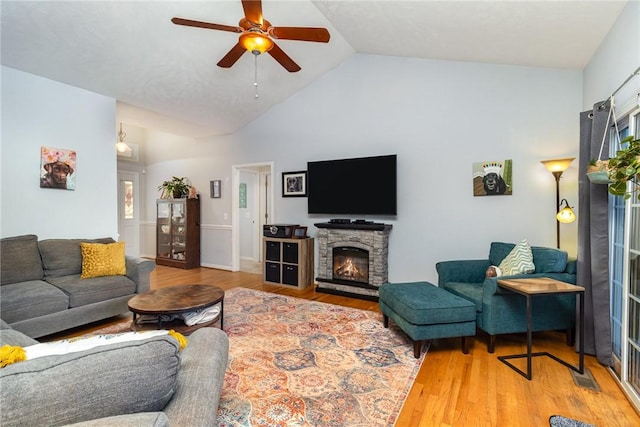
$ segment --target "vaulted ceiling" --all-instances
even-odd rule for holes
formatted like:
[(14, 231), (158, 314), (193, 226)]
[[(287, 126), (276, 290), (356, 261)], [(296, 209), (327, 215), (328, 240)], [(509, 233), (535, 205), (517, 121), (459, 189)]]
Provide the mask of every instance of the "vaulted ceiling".
[[(89, 90), (118, 100), (118, 119), (130, 124), (196, 137), (230, 134), (338, 66), (356, 53), (543, 67), (583, 69), (625, 6), (626, 1), (456, 1), (405, 1), (263, 0), (263, 16), (275, 26), (326, 27), (332, 36), (328, 44), (283, 40), (276, 42), (303, 70), (290, 74), (266, 53), (257, 57), (246, 53), (228, 70), (215, 65), (238, 42), (236, 33), (173, 25), (170, 20), (173, 16), (235, 26), (244, 15), (240, 0), (192, 1), (3, 1), (1, 5), (1, 59), (3, 65)], [(254, 79), (257, 75), (259, 98), (255, 98)]]

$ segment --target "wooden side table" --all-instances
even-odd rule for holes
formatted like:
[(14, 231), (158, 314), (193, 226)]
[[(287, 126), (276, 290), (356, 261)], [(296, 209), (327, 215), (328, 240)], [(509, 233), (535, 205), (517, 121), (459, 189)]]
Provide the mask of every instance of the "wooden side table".
[[(496, 280), (499, 286), (522, 295), (526, 298), (527, 316), (527, 353), (514, 355), (503, 356), (499, 356), (498, 359), (514, 370), (522, 375), (530, 381), (532, 378), (532, 358), (539, 356), (547, 356), (575, 371), (581, 374), (584, 374), (584, 294), (585, 288), (549, 278), (528, 278), (526, 279), (512, 279)], [(579, 363), (578, 367), (572, 365), (547, 352), (532, 353), (532, 316), (531, 299), (536, 296), (545, 295), (558, 295), (560, 294), (575, 294), (579, 302), (578, 308), (580, 313), (579, 320)], [(509, 362), (508, 360), (527, 357), (527, 372), (523, 371)]]

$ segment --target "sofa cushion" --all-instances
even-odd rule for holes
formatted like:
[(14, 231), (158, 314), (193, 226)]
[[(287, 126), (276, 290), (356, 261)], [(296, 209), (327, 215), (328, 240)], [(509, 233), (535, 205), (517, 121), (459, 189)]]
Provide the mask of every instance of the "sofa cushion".
[(559, 249), (540, 247), (532, 247), (532, 250), (536, 273), (564, 273), (567, 267), (568, 253)]
[(44, 276), (40, 254), (38, 247), (38, 239), (36, 235), (19, 236), (0, 239), (0, 270), (2, 274), (0, 276), (0, 285), (15, 283), (34, 280), (41, 280)]
[(56, 287), (44, 281), (35, 280), (25, 282), (10, 284), (2, 286), (0, 304), (0, 310), (2, 314), (2, 319), (10, 324), (20, 321), (37, 317), (65, 310), (69, 307), (69, 297), (62, 291)]
[(2, 384), (0, 391), (0, 423), (3, 427), (14, 426), (34, 426), (38, 425), (57, 426), (124, 414), (161, 411), (174, 394), (180, 362), (178, 341), (168, 336), (161, 336), (141, 341), (129, 342), (98, 347), (86, 351), (56, 356), (49, 356), (10, 365), (0, 370), (0, 380)]
[(5, 345), (25, 347), (33, 345), (38, 344), (38, 341), (16, 330), (10, 328), (4, 329), (4, 328), (0, 330), (0, 347)]
[(483, 283), (448, 282), (446, 282), (445, 289), (449, 292), (462, 298), (473, 303), (477, 312), (482, 312), (483, 284)]
[(512, 250), (516, 245), (512, 243), (496, 242), (492, 242), (490, 246), (489, 258), (490, 265), (494, 265), (498, 266), (502, 261)]
[(82, 258), (80, 246), (80, 242), (97, 243), (114, 243), (115, 241), (110, 238), (90, 239), (49, 239), (38, 242), (41, 257), (44, 270), (45, 276), (50, 277), (57, 277), (76, 274), (80, 274), (82, 270)]
[[(559, 273), (564, 272), (567, 267), (568, 257), (567, 252), (554, 248), (541, 247), (532, 245), (531, 250), (533, 257), (533, 262), (535, 266), (535, 273)], [(511, 252), (515, 245), (514, 243), (492, 242), (490, 247), (489, 260), (492, 265), (499, 265), (502, 260)], [(575, 274), (575, 271), (567, 271), (567, 272)]]
[(125, 276), (106, 276), (87, 279), (81, 279), (79, 274), (60, 277), (47, 277), (46, 281), (59, 288), (69, 297), (69, 307), (72, 308), (103, 301), (123, 296), (135, 294), (136, 288), (136, 284)]
[(125, 250), (125, 242), (119, 242), (106, 244), (81, 242), (80, 244), (82, 257), (82, 272), (80, 277), (83, 279), (103, 276), (120, 275), (126, 275)]
[(499, 266), (501, 273), (501, 275), (508, 276), (519, 274), (529, 274), (534, 272), (535, 266), (533, 262), (533, 256), (529, 245), (526, 239), (524, 239), (514, 246), (512, 250), (501, 262)]

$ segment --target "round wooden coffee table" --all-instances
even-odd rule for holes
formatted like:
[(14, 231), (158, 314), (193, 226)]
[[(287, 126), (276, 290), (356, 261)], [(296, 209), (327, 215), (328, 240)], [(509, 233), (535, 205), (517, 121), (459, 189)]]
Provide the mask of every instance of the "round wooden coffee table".
[[(220, 287), (198, 284), (178, 285), (156, 289), (133, 297), (128, 301), (128, 306), (133, 315), (131, 330), (136, 331), (152, 329), (173, 329), (183, 334), (187, 335), (200, 328), (212, 325), (220, 319), (220, 329), (223, 329), (224, 292)], [(162, 321), (162, 316), (178, 315), (211, 307), (220, 302), (220, 312), (218, 316), (210, 321), (189, 326), (180, 318), (169, 321)], [(148, 322), (149, 316), (155, 317), (155, 321)]]

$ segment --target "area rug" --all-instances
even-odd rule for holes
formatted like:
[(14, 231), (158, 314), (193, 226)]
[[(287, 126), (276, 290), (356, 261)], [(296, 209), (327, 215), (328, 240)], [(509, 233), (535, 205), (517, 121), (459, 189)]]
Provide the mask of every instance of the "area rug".
[[(383, 328), (381, 313), (350, 308), (243, 288), (234, 288), (225, 292), (224, 307), (224, 329), (230, 340), (229, 362), (218, 413), (218, 427), (278, 427), (282, 426), (319, 427), (352, 427), (393, 426), (423, 361), (426, 350), (418, 360), (413, 357), (413, 346), (409, 338), (391, 322), (389, 328)], [(129, 326), (130, 321), (125, 321), (93, 332), (93, 334), (121, 332)]]
[(555, 415), (550, 417), (549, 421), (550, 423), (550, 427), (596, 427), (591, 424), (587, 424), (576, 420), (557, 415)]
[(382, 314), (242, 288), (233, 288), (225, 293), (224, 326), (230, 340), (230, 356), (218, 416), (219, 426), (393, 426), (424, 358), (415, 359), (410, 339), (394, 326), (385, 329), (382, 324)]

